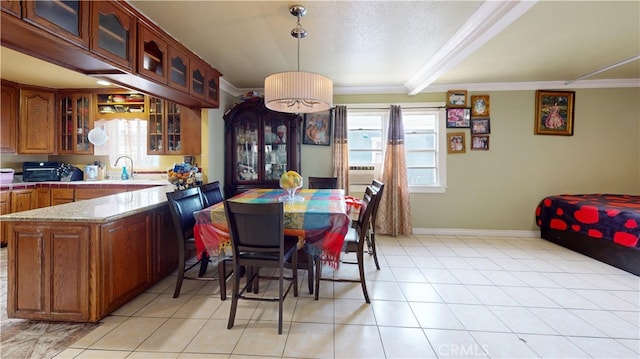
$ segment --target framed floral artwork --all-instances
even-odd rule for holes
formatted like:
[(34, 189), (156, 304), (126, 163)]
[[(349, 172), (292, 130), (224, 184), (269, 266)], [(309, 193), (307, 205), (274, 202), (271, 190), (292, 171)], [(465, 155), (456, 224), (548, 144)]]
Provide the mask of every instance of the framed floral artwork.
[(571, 91), (556, 91), (536, 90), (535, 125), (534, 134), (539, 135), (556, 135), (573, 136), (574, 110), (574, 100), (575, 92)]
[(467, 91), (465, 90), (451, 90), (447, 91), (447, 103), (446, 107), (468, 107), (467, 102)]
[(489, 95), (471, 95), (471, 109), (472, 107), (471, 117), (490, 117), (490, 100)]
[(447, 108), (446, 111), (447, 123), (446, 128), (470, 128), (470, 120), (471, 108)]
[(465, 153), (465, 132), (453, 132), (451, 133), (447, 133), (448, 153), (452, 154), (459, 153)]

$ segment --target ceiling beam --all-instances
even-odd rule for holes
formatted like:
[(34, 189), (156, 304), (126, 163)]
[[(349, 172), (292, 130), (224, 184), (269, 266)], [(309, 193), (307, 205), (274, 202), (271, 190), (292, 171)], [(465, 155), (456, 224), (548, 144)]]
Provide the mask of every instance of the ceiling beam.
[(536, 4), (538, 0), (533, 1), (485, 1), (460, 29), (417, 72), (404, 85), (409, 95), (415, 95), (419, 93), (439, 78), (443, 74), (455, 66), (500, 32)]

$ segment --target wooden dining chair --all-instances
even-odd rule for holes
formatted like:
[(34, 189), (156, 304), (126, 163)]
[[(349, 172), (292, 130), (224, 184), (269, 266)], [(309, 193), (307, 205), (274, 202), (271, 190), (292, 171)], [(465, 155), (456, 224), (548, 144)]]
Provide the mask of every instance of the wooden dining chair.
[[(234, 273), (239, 273), (242, 266), (247, 267), (247, 284), (240, 288), (240, 275), (234, 275), (231, 306), (228, 324), (228, 330), (233, 327), (239, 299), (278, 302), (279, 306), (278, 325), (278, 334), (282, 334), (283, 303), (292, 286), (293, 288), (294, 296), (298, 296), (298, 279), (297, 275), (298, 257), (297, 240), (284, 236), (284, 206), (282, 202), (252, 204), (225, 200), (225, 209), (231, 242)], [(252, 290), (257, 293), (259, 278), (278, 279), (278, 297), (267, 297), (250, 294)], [(260, 271), (262, 267), (277, 268), (277, 277), (260, 277)], [(289, 259), (293, 267), (291, 277), (285, 277), (285, 263)], [(290, 281), (286, 289), (284, 283), (285, 279)]]
[(308, 179), (308, 189), (337, 189), (337, 183), (338, 177), (314, 177), (310, 176)]
[(362, 199), (359, 215), (355, 228), (350, 228), (345, 237), (344, 245), (345, 251), (356, 252), (357, 264), (359, 268), (359, 279), (341, 278), (322, 278), (322, 264), (320, 260), (316, 260), (315, 281), (315, 299), (318, 300), (319, 296), (319, 286), (321, 280), (339, 282), (360, 282), (366, 303), (370, 303), (366, 283), (364, 268), (364, 246), (373, 208), (374, 194), (373, 190), (370, 185), (366, 187), (365, 193)]
[(378, 210), (382, 199), (383, 192), (385, 185), (384, 183), (378, 180), (374, 179), (372, 182), (371, 186), (374, 191), (374, 200), (372, 204), (373, 208), (372, 210), (370, 224), (368, 232), (366, 237), (367, 241), (368, 251), (370, 255), (373, 255), (375, 264), (377, 269), (380, 270), (380, 267), (377, 255), (375, 238), (376, 222)]
[[(200, 260), (196, 260), (196, 248), (193, 229), (195, 224), (195, 219), (193, 213), (204, 208), (199, 188), (195, 187), (193, 188), (166, 193), (172, 218), (176, 232), (179, 262), (178, 267), (177, 279), (173, 297), (176, 298), (180, 295), (181, 287), (184, 279), (215, 280), (215, 278), (203, 277), (201, 272), (195, 277), (185, 275), (191, 270), (198, 265), (201, 269), (203, 261), (209, 262), (209, 257), (205, 254), (202, 255)], [(226, 280), (228, 276), (225, 264), (226, 260), (218, 261), (218, 278), (220, 285), (220, 291), (221, 299), (225, 301), (226, 295)]]
[(214, 181), (216, 182), (212, 182), (199, 186), (203, 203), (205, 208), (213, 205), (223, 201), (224, 199), (223, 195), (221, 190), (219, 181)]

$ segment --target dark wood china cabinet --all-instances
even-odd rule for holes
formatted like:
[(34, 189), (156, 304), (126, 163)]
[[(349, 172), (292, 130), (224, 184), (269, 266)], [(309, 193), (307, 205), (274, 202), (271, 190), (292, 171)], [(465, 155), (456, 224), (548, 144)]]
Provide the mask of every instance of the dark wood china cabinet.
[(272, 111), (266, 108), (263, 99), (256, 97), (237, 104), (224, 114), (225, 129), (225, 194), (227, 198), (253, 188), (279, 188), (279, 177), (288, 170), (300, 171), (300, 143), (298, 127), (300, 122), (300, 115), (290, 114)]

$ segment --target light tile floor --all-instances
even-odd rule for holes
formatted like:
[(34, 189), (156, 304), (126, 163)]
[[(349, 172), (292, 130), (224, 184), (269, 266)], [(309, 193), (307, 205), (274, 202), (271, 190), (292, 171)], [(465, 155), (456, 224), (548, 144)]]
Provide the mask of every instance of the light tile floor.
[[(378, 243), (382, 270), (376, 271), (372, 258), (366, 256), (366, 273), (371, 305), (365, 303), (358, 283), (321, 282), (320, 299), (316, 302), (307, 290), (306, 275), (301, 278), (299, 298), (288, 296), (285, 307), (283, 335), (277, 335), (277, 303), (240, 301), (235, 326), (230, 330), (226, 329), (230, 300), (220, 301), (217, 282), (184, 281), (181, 297), (172, 299), (174, 276), (169, 277), (104, 319), (99, 326), (55, 358), (462, 358), (640, 358), (640, 278), (538, 238), (473, 237), (469, 236), (416, 236), (397, 238), (379, 236)], [(325, 266), (324, 276), (357, 277), (357, 266), (343, 264), (337, 272)], [(273, 294), (272, 286), (264, 292)]]

